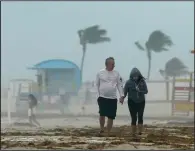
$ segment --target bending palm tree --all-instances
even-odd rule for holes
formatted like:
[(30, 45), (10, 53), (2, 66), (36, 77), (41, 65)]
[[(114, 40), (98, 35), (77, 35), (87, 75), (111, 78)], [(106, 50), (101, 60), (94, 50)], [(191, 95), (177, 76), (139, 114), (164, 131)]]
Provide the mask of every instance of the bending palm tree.
[(98, 25), (94, 25), (94, 26), (89, 27), (85, 29), (81, 30), (78, 31), (78, 35), (80, 39), (80, 45), (82, 45), (82, 49), (83, 53), (81, 61), (81, 65), (80, 68), (81, 72), (81, 76), (83, 75), (83, 71), (85, 56), (86, 54), (87, 44), (94, 44), (106, 42), (110, 42), (111, 39), (109, 37), (105, 37), (105, 36), (107, 33), (108, 32), (104, 29), (99, 29), (99, 26)]
[(143, 51), (146, 51), (148, 60), (148, 74), (147, 78), (149, 79), (150, 78), (151, 66), (151, 59), (152, 59), (151, 57), (152, 51), (157, 52), (167, 51), (169, 50), (165, 47), (170, 47), (174, 44), (173, 43), (170, 37), (165, 34), (159, 30), (155, 30), (157, 31), (153, 31), (150, 35), (147, 42), (145, 44), (145, 48), (142, 46), (141, 45), (138, 41), (136, 42), (135, 43), (135, 44), (138, 48), (139, 49)]
[[(169, 80), (169, 77), (174, 77), (188, 75), (189, 73), (188, 69), (181, 60), (175, 57), (171, 59), (165, 64), (165, 69), (163, 70), (159, 70), (160, 73), (165, 79), (166, 80)], [(166, 84), (166, 99), (169, 100), (169, 82), (167, 81)]]
[(162, 70), (159, 71), (162, 76), (165, 77), (172, 77), (183, 76), (189, 74), (188, 67), (179, 59), (175, 57), (171, 59), (165, 64), (165, 68), (166, 69)]

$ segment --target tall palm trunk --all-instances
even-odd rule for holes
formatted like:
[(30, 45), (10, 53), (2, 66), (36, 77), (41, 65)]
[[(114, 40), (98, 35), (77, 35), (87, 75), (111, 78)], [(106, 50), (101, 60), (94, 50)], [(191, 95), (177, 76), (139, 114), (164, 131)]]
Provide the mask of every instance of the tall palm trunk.
[(82, 46), (83, 55), (82, 56), (80, 69), (81, 75), (81, 80), (82, 82), (83, 74), (84, 62), (86, 54), (86, 44), (85, 42)]
[(151, 52), (148, 48), (147, 50), (147, 54), (148, 60), (148, 74), (147, 77), (149, 81), (151, 69)]

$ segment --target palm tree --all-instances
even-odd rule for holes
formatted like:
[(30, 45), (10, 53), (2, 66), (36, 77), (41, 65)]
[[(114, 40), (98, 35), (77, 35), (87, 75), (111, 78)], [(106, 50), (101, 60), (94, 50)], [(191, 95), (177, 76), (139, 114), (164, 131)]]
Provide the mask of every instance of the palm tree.
[(139, 49), (143, 51), (146, 51), (148, 60), (148, 75), (147, 77), (149, 81), (151, 69), (151, 61), (152, 57), (151, 59), (152, 51), (153, 51), (158, 53), (164, 51), (168, 51), (168, 48), (166, 47), (170, 47), (174, 44), (173, 43), (170, 37), (168, 36), (164, 33), (159, 30), (156, 30), (152, 32), (149, 37), (145, 44), (145, 48), (137, 41), (136, 40), (135, 44), (138, 48)]
[(187, 75), (189, 74), (188, 67), (179, 59), (175, 57), (171, 59), (165, 64), (165, 68), (163, 71), (162, 69), (160, 70), (159, 71), (161, 75), (165, 78), (166, 82), (166, 95), (168, 101), (169, 99), (169, 81), (168, 83), (169, 77), (175, 77)]
[(189, 73), (188, 67), (179, 59), (176, 57), (175, 57), (171, 59), (165, 64), (165, 68), (166, 69), (162, 70), (163, 69), (159, 70), (160, 74), (164, 77), (175, 77), (188, 75)]
[(78, 35), (80, 40), (80, 44), (82, 47), (83, 54), (82, 56), (80, 68), (81, 72), (81, 78), (83, 74), (83, 72), (84, 62), (87, 48), (87, 44), (94, 44), (106, 42), (110, 42), (112, 40), (108, 37), (105, 37), (107, 33), (108, 32), (104, 29), (99, 29), (99, 26), (98, 25), (94, 25), (94, 26), (89, 27), (85, 29), (82, 29), (78, 31)]

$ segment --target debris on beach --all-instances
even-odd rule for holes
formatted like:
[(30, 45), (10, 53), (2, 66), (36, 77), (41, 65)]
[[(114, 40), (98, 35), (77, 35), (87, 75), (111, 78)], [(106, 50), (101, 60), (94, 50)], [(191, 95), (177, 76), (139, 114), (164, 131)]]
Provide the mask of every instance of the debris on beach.
[(105, 149), (110, 149), (118, 147), (125, 144), (130, 145), (135, 149), (141, 146), (151, 147), (149, 148), (152, 149), (155, 147), (172, 149), (193, 149), (194, 147), (194, 131), (194, 127), (179, 127), (157, 126), (145, 125), (143, 135), (135, 138), (131, 137), (130, 132), (130, 126), (122, 126), (113, 128), (110, 137), (107, 137), (106, 133), (100, 137), (98, 136), (99, 128), (86, 127), (82, 128), (67, 128), (59, 127), (51, 129), (34, 129), (33, 131), (12, 129), (8, 129), (1, 131), (1, 145), (2, 149), (11, 149), (19, 147), (26, 149), (28, 148), (39, 149), (96, 149), (100, 150)]

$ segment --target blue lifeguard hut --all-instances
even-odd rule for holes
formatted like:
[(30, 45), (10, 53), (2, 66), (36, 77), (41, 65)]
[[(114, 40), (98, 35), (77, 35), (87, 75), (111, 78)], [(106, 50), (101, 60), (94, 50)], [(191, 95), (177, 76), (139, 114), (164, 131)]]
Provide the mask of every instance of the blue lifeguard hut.
[(39, 63), (30, 68), (27, 69), (30, 69), (37, 70), (37, 81), (39, 89), (39, 93), (41, 91), (42, 93), (52, 95), (57, 95), (59, 94), (61, 90), (72, 94), (76, 94), (79, 90), (81, 85), (81, 73), (79, 67), (74, 63), (68, 60), (58, 59), (52, 59), (50, 60), (46, 60)]

